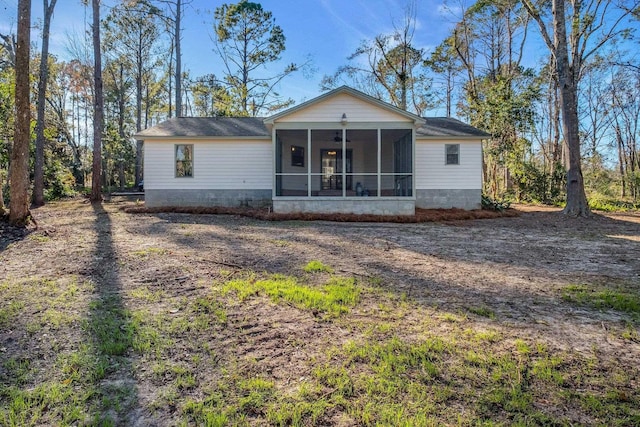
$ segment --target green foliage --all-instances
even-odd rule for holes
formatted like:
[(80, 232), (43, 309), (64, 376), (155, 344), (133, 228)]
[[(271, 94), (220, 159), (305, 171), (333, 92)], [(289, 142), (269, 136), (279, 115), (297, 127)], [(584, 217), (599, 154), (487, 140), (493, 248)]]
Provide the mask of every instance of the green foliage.
[(530, 161), (525, 161), (520, 164), (513, 171), (513, 178), (516, 183), (518, 191), (518, 200), (526, 202), (535, 202), (549, 204), (553, 204), (561, 201), (564, 197), (563, 188), (563, 184), (566, 172), (560, 164), (556, 164), (554, 168), (550, 172), (541, 166), (535, 159)]
[(196, 116), (210, 117), (219, 116), (232, 116), (233, 114), (231, 107), (233, 101), (231, 96), (224, 87), (218, 80), (216, 76), (212, 74), (207, 74), (191, 80), (190, 86), (192, 94), (195, 113)]
[(282, 100), (274, 90), (274, 85), (282, 80), (282, 78), (298, 70), (298, 66), (294, 64), (287, 65), (284, 70), (271, 76), (256, 76), (256, 70), (263, 68), (280, 59), (282, 53), (285, 49), (285, 37), (281, 27), (276, 25), (272, 13), (264, 10), (260, 4), (243, 0), (235, 4), (224, 4), (214, 10), (214, 28), (217, 50), (228, 71), (224, 77), (224, 85), (231, 101), (226, 110), (234, 115), (255, 116), (263, 110), (272, 110), (285, 108), (294, 102), (290, 99)]
[(62, 160), (59, 156), (51, 155), (45, 163), (45, 200), (55, 200), (75, 195), (76, 180), (69, 167), (64, 165)]
[(640, 202), (636, 203), (631, 201), (627, 201), (605, 198), (597, 196), (593, 196), (588, 198), (590, 208), (593, 210), (608, 212), (631, 211), (640, 210)]
[(502, 212), (510, 208), (510, 202), (505, 200), (499, 201), (491, 199), (489, 196), (483, 194), (481, 198), (481, 205), (482, 209), (491, 210)]
[(124, 186), (129, 181), (133, 181), (134, 166), (135, 158), (135, 150), (130, 138), (120, 135), (119, 131), (115, 126), (115, 122), (108, 122), (105, 131), (103, 138), (103, 170), (107, 177), (107, 187), (118, 186), (120, 181), (121, 173), (124, 180)]

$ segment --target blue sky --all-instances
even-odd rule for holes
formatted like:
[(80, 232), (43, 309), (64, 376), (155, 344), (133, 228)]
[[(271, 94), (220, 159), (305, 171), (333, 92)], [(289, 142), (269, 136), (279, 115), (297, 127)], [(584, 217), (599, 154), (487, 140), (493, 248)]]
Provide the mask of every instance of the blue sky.
[[(390, 32), (393, 28), (394, 18), (398, 23), (404, 15), (405, 0), (264, 0), (260, 2), (264, 9), (272, 12), (277, 24), (281, 26), (287, 39), (282, 63), (304, 62), (307, 57), (311, 58), (316, 71), (310, 78), (298, 75), (285, 81), (281, 86), (281, 92), (290, 96), (298, 103), (320, 94), (319, 83), (323, 75), (333, 73), (359, 45), (362, 39), (371, 39), (377, 34)], [(193, 77), (209, 73), (221, 75), (219, 61), (214, 52), (211, 38), (213, 9), (226, 2), (220, 1), (192, 0), (185, 10), (183, 46), (183, 64)], [(62, 59), (68, 59), (67, 46), (68, 33), (80, 34), (90, 27), (84, 22), (91, 19), (91, 10), (84, 8), (79, 0), (58, 0), (52, 24), (50, 52)], [(417, 29), (414, 40), (415, 45), (429, 50), (443, 40), (456, 18), (440, 0), (417, 0)], [(17, 0), (0, 0), (0, 32), (4, 34), (16, 31), (16, 10)], [(35, 26), (42, 15), (42, 2), (32, 0), (32, 21)], [(115, 4), (116, 0), (103, 0), (103, 17), (107, 14), (109, 5)], [(32, 42), (38, 43), (39, 31), (32, 31)]]

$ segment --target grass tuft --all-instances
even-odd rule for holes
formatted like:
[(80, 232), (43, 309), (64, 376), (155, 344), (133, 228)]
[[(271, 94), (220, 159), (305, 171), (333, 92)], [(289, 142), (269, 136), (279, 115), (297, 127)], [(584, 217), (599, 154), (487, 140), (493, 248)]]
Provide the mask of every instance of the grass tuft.
[(321, 272), (333, 273), (333, 269), (319, 261), (316, 260), (312, 260), (305, 265), (304, 270), (304, 271), (308, 273)]
[(494, 311), (487, 307), (483, 306), (478, 306), (480, 307), (468, 307), (468, 311), (479, 316), (485, 317), (494, 320), (496, 319), (496, 315)]
[(604, 290), (598, 290), (586, 285), (569, 285), (563, 289), (563, 298), (565, 301), (574, 302), (585, 305), (589, 305), (599, 309), (611, 309), (636, 315), (640, 315), (640, 295), (608, 289)]
[(222, 291), (226, 293), (234, 291), (242, 301), (250, 296), (257, 295), (261, 293), (269, 297), (276, 303), (283, 302), (291, 303), (299, 308), (322, 314), (326, 317), (336, 317), (348, 312), (350, 307), (355, 306), (359, 300), (360, 291), (354, 278), (331, 278), (327, 283), (320, 287), (304, 285), (294, 277), (275, 275), (267, 279), (257, 280), (253, 278), (228, 281), (223, 287)]

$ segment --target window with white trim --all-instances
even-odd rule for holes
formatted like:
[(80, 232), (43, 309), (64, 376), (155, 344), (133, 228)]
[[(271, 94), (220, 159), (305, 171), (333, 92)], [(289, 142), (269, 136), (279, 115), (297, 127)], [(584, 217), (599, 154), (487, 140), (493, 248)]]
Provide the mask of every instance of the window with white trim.
[(445, 165), (459, 165), (460, 148), (460, 144), (445, 144)]
[(193, 177), (193, 150), (194, 146), (191, 144), (176, 144), (175, 147), (175, 175), (177, 178), (184, 177)]

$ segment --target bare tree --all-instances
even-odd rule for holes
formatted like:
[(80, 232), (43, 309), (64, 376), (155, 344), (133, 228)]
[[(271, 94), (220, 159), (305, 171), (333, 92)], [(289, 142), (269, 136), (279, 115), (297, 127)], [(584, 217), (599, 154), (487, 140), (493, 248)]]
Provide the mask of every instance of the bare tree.
[[(321, 90), (328, 90), (339, 86), (345, 83), (356, 87), (360, 90), (373, 96), (386, 101), (404, 110), (411, 110), (419, 114), (431, 107), (431, 81), (418, 71), (424, 63), (424, 50), (413, 46), (413, 40), (416, 22), (416, 6), (415, 1), (409, 1), (405, 9), (403, 18), (400, 26), (394, 22), (394, 30), (392, 34), (382, 34), (377, 36), (372, 40), (365, 40), (348, 59), (351, 63), (341, 67), (332, 75), (324, 77), (321, 83)], [(366, 65), (360, 65), (360, 59), (366, 61)]]
[(180, 36), (181, 28), (182, 4), (182, 0), (176, 0), (175, 19), (175, 32), (174, 36), (176, 60), (175, 75), (175, 100), (176, 116), (181, 117), (183, 113), (182, 108), (182, 67), (181, 44), (181, 34)]
[(10, 186), (10, 210), (9, 219), (10, 223), (16, 226), (26, 226), (29, 219), (28, 199), (29, 177), (30, 107), (30, 94), (29, 79), (31, 5), (31, 0), (18, 0), (18, 16), (17, 43), (15, 60), (16, 70), (16, 78), (15, 101), (17, 114), (16, 119), (14, 143), (11, 153)]
[(623, 21), (632, 14), (639, 4), (637, 0), (630, 1), (621, 8), (616, 8), (611, 0), (597, 0), (585, 3), (578, 1), (552, 0), (551, 22), (545, 22), (546, 2), (537, 3), (532, 0), (523, 0), (523, 6), (539, 26), (542, 37), (554, 60), (556, 75), (559, 87), (559, 94), (562, 117), (562, 127), (568, 153), (567, 186), (566, 206), (562, 212), (571, 216), (590, 216), (590, 211), (585, 192), (581, 163), (578, 105), (578, 84), (587, 59), (600, 50), (605, 44), (626, 32), (620, 28)]
[(44, 14), (44, 18), (42, 36), (42, 45), (39, 70), (38, 92), (37, 105), (36, 140), (35, 160), (34, 171), (34, 185), (33, 204), (36, 206), (41, 206), (45, 204), (44, 195), (44, 152), (45, 138), (44, 134), (45, 124), (45, 105), (48, 77), (48, 60), (49, 42), (50, 26), (51, 20), (57, 0), (43, 0)]
[(94, 56), (94, 94), (95, 92), (93, 126), (94, 134), (92, 170), (92, 182), (91, 201), (99, 201), (102, 199), (101, 192), (102, 134), (104, 126), (104, 114), (103, 110), (104, 104), (103, 94), (102, 71), (101, 49), (100, 40), (100, 0), (92, 0), (93, 23), (92, 27)]

